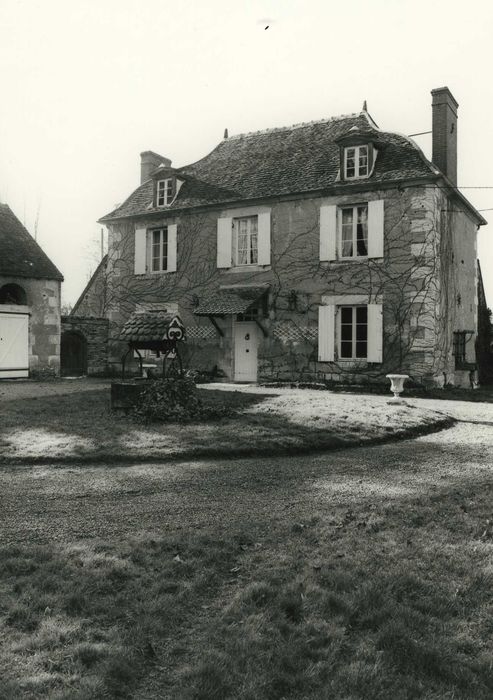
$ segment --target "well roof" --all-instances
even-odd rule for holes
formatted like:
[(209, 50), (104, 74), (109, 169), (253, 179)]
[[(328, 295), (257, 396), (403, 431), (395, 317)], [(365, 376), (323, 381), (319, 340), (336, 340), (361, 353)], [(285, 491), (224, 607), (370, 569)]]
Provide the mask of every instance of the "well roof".
[(166, 339), (166, 333), (173, 319), (178, 319), (181, 326), (181, 321), (176, 314), (160, 311), (149, 311), (144, 313), (134, 313), (126, 322), (120, 332), (120, 339), (125, 341), (134, 343), (141, 342), (160, 342)]

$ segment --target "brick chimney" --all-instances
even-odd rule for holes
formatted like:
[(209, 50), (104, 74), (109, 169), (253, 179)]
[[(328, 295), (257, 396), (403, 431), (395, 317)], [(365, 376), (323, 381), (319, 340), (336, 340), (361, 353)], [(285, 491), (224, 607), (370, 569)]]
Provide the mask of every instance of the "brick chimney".
[(172, 161), (152, 151), (145, 151), (140, 154), (141, 160), (141, 184), (149, 179), (152, 172), (156, 170), (160, 165), (164, 165), (166, 167), (170, 167)]
[(457, 112), (458, 104), (447, 86), (431, 90), (432, 98), (432, 162), (451, 180), (453, 184), (457, 186)]

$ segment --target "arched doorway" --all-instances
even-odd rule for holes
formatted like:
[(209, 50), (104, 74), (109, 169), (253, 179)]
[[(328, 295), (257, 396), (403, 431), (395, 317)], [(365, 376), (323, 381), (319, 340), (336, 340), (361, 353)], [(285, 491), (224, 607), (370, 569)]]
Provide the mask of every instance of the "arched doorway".
[(87, 373), (87, 342), (84, 336), (80, 333), (76, 331), (64, 331), (61, 335), (61, 351), (60, 355), (61, 365), (61, 376), (80, 376)]
[(0, 289), (0, 304), (27, 305), (27, 296), (25, 290), (21, 286), (14, 283), (4, 284)]

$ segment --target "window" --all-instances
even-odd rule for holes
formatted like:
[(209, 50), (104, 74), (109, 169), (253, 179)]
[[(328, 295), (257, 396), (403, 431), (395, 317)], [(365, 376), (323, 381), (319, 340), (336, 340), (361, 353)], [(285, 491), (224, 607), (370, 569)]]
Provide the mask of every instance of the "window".
[(258, 217), (255, 216), (234, 219), (233, 222), (235, 237), (235, 265), (254, 265), (258, 264)]
[(454, 342), (455, 369), (462, 369), (466, 361), (466, 332), (454, 332), (453, 340)]
[(369, 149), (368, 145), (362, 145), (358, 146), (352, 146), (344, 148), (344, 175), (345, 179), (354, 179), (368, 177), (369, 173)]
[(366, 305), (364, 306), (343, 306), (339, 307), (339, 359), (367, 359), (368, 337), (368, 309)]
[(173, 181), (171, 177), (167, 179), (157, 181), (157, 207), (165, 206), (169, 205), (172, 200), (173, 186)]
[(157, 229), (151, 231), (151, 244), (150, 248), (151, 270), (153, 272), (162, 272), (168, 270), (168, 230), (166, 226), (165, 228)]
[(360, 257), (368, 257), (368, 205), (360, 205), (341, 209), (340, 214), (340, 238), (339, 257), (343, 258)]

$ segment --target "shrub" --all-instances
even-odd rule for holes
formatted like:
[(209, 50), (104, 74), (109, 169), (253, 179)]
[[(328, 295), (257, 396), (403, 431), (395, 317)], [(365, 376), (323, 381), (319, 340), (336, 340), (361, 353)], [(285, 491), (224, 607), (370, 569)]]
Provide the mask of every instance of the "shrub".
[(210, 404), (200, 398), (199, 391), (191, 377), (180, 377), (155, 380), (149, 383), (142, 392), (135, 409), (135, 413), (144, 420), (150, 422), (156, 421), (167, 422), (186, 422), (219, 418), (227, 415), (231, 415), (232, 411), (230, 407), (218, 404)]
[(40, 367), (32, 368), (29, 374), (30, 378), (36, 381), (52, 381), (58, 379), (58, 373), (55, 367), (47, 366), (49, 367)]

